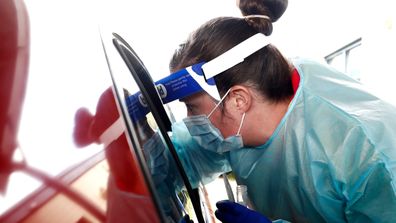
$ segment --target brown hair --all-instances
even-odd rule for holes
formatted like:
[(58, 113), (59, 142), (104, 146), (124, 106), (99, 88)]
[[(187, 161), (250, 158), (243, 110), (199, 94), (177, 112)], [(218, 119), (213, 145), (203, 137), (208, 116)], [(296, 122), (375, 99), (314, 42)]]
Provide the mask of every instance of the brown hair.
[[(243, 18), (229, 17), (218, 17), (207, 22), (190, 35), (186, 42), (181, 45), (179, 49), (175, 51), (170, 63), (170, 70), (175, 71), (200, 62), (206, 62), (211, 60), (250, 37), (260, 32), (268, 36), (272, 33), (272, 23), (279, 19), (287, 8), (287, 0), (240, 0), (239, 7), (243, 15), (267, 15), (270, 19), (257, 17), (247, 19)], [(258, 91), (269, 100), (276, 102), (282, 101), (289, 98), (293, 93), (291, 82), (291, 67), (288, 62), (276, 48), (270, 44), (244, 59), (244, 61), (225, 71), (215, 76), (215, 81), (219, 92), (222, 96), (230, 87), (239, 84), (249, 85)]]

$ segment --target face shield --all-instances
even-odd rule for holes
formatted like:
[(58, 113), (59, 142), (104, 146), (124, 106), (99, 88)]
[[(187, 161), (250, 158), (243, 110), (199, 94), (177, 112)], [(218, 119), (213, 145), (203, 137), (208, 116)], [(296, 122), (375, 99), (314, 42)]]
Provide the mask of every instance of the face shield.
[[(244, 59), (271, 43), (270, 42), (270, 38), (261, 33), (257, 33), (212, 60), (208, 62), (201, 62), (182, 69), (162, 79), (155, 82), (158, 93), (164, 104), (193, 95), (193, 94), (204, 91), (214, 99), (220, 101), (221, 97), (216, 86), (214, 78), (217, 75), (244, 61)], [(127, 98), (127, 104), (132, 118), (138, 120), (146, 115), (149, 111), (144, 98), (140, 92), (139, 92)]]

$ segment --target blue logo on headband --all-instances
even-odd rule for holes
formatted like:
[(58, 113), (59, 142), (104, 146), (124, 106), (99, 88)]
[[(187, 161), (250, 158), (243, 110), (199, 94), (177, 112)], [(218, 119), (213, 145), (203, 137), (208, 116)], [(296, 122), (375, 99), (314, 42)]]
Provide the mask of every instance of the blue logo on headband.
[[(180, 99), (191, 95), (196, 93), (202, 91), (201, 87), (191, 76), (186, 69), (182, 69), (154, 83), (155, 84), (159, 93), (164, 104), (168, 103), (174, 100)], [(204, 63), (194, 64), (193, 67), (194, 71), (203, 75), (202, 69), (201, 68)]]

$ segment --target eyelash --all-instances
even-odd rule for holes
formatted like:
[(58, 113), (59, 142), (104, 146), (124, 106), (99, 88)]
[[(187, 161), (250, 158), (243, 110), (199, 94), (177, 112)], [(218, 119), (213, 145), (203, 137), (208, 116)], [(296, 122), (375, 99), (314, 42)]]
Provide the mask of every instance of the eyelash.
[(187, 110), (189, 111), (193, 111), (193, 106), (189, 105), (186, 105)]

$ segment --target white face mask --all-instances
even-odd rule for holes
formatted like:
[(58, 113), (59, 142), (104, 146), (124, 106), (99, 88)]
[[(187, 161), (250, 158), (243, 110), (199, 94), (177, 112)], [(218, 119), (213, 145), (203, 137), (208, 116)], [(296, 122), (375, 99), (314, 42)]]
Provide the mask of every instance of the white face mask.
[(221, 103), (230, 91), (229, 89), (227, 92), (216, 105), (213, 109), (208, 116), (204, 115), (199, 115), (188, 117), (183, 120), (189, 131), (191, 135), (196, 141), (201, 146), (206, 149), (214, 152), (221, 153), (242, 148), (243, 146), (243, 142), (240, 133), (241, 128), (245, 117), (245, 113), (243, 114), (239, 128), (236, 135), (224, 139), (220, 131), (213, 125), (209, 119), (210, 116)]

